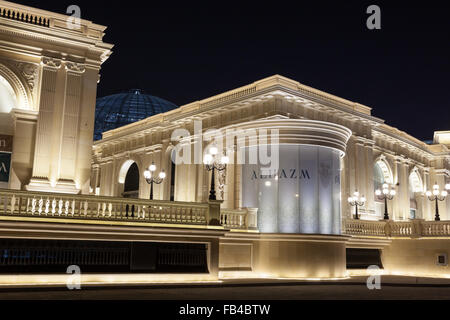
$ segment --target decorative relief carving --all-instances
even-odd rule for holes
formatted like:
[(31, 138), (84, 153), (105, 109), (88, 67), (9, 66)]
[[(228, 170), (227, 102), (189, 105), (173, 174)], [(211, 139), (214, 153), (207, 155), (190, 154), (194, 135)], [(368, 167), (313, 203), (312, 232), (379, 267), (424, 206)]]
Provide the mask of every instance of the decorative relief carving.
[(68, 61), (66, 61), (65, 66), (67, 71), (71, 71), (77, 73), (84, 73), (85, 71), (85, 67), (83, 64), (79, 63), (72, 62)]
[(220, 171), (218, 171), (218, 187), (219, 191), (220, 199), (224, 200), (224, 190), (226, 179), (226, 167), (224, 170)]
[(54, 68), (60, 68), (62, 63), (62, 61), (60, 59), (48, 57), (43, 57), (42, 59), (42, 63), (46, 66)]
[(38, 79), (38, 66), (34, 64), (22, 62), (16, 62), (15, 65), (20, 72), (22, 76), (26, 79), (27, 83), (28, 84), (31, 91), (33, 91)]

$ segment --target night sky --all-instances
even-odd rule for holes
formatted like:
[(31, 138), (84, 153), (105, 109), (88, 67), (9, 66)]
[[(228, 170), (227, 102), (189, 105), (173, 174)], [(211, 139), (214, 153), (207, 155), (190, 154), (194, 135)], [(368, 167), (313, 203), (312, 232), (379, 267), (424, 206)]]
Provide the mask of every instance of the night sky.
[[(99, 97), (133, 88), (140, 88), (151, 94), (181, 105), (215, 95), (275, 74), (280, 74), (310, 86), (372, 107), (374, 116), (385, 119), (386, 123), (405, 131), (422, 140), (432, 139), (434, 130), (450, 130), (450, 7), (447, 1), (389, 1), (297, 1), (293, 2), (273, 1), (246, 2), (216, 1), (201, 2), (187, 1), (139, 1), (67, 0), (49, 1), (42, 0), (15, 2), (64, 14), (68, 6), (74, 3), (81, 8), (82, 18), (108, 26), (104, 40), (115, 45), (112, 56), (103, 66), (98, 91)], [(382, 30), (367, 30), (367, 6), (377, 4), (381, 9)]]

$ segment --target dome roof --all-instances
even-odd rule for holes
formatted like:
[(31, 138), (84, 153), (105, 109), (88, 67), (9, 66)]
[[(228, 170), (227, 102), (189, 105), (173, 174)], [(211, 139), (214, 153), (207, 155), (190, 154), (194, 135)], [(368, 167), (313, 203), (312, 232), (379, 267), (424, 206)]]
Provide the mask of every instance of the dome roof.
[(160, 98), (146, 94), (141, 89), (133, 89), (126, 92), (107, 96), (97, 99), (96, 104), (94, 135), (94, 140), (101, 140), (103, 132), (117, 128), (152, 116), (161, 113), (177, 108), (175, 104)]

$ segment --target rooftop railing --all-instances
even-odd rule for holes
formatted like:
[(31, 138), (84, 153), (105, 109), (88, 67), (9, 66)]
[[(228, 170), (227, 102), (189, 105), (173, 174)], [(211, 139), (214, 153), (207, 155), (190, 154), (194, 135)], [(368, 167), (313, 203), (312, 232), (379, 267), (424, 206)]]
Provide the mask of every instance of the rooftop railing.
[(47, 17), (43, 16), (17, 9), (4, 7), (0, 7), (0, 17), (1, 17), (14, 20), (32, 24), (47, 27), (51, 26), (50, 25), (50, 19)]

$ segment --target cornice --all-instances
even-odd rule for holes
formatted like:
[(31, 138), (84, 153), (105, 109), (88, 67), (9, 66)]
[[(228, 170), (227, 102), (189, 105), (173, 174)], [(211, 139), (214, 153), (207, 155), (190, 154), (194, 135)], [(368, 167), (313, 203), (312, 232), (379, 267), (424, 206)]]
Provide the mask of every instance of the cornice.
[(68, 34), (57, 29), (31, 25), (4, 18), (0, 18), (0, 33), (13, 38), (17, 41), (18, 38), (21, 38), (36, 41), (42, 44), (46, 44), (50, 47), (55, 47), (66, 48), (71, 47), (77, 49), (81, 52), (86, 52), (87, 48), (89, 53), (93, 53), (96, 58), (103, 61), (110, 55), (113, 45), (105, 43), (98, 39), (94, 39), (82, 34)]

